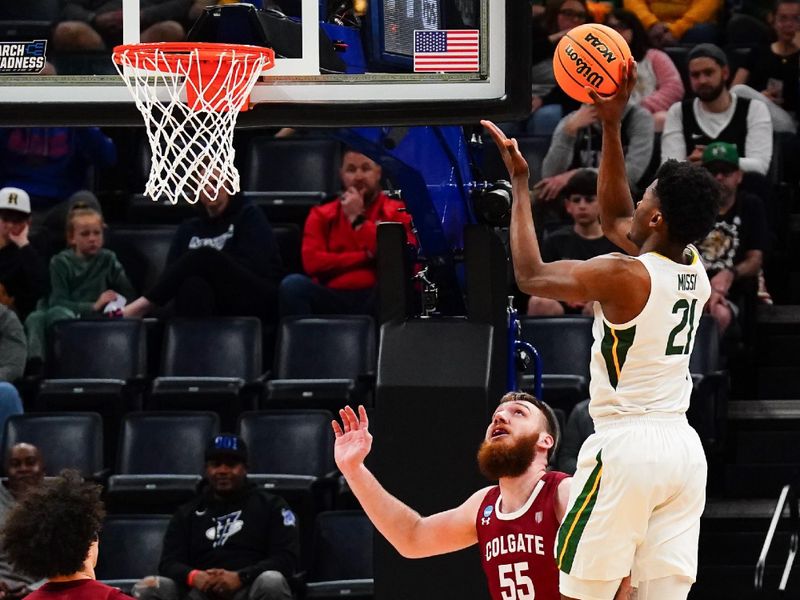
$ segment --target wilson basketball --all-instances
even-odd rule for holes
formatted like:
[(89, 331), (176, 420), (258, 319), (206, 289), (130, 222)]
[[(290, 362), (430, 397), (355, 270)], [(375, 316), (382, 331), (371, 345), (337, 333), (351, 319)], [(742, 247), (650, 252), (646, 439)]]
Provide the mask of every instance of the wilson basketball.
[(622, 36), (617, 31), (607, 26), (593, 23), (579, 26), (568, 31), (561, 39), (554, 54), (553, 65), (556, 81), (566, 94), (583, 103), (592, 103), (591, 99), (585, 89), (586, 86), (592, 87), (601, 96), (611, 96), (618, 88), (621, 75), (621, 67), (631, 55), (629, 47)]

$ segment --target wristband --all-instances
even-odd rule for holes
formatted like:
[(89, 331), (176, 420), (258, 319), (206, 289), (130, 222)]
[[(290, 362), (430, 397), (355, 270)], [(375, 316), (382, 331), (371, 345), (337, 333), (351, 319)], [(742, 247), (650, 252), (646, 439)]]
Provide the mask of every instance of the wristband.
[(193, 587), (193, 582), (196, 575), (199, 571), (200, 570), (191, 570), (187, 576), (187, 581), (186, 579), (187, 584), (189, 587)]

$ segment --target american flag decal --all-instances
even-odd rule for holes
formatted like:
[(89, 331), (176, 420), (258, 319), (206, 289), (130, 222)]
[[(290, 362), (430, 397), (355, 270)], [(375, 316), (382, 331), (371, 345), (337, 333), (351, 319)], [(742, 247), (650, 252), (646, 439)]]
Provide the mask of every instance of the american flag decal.
[(414, 72), (479, 72), (479, 30), (414, 30)]

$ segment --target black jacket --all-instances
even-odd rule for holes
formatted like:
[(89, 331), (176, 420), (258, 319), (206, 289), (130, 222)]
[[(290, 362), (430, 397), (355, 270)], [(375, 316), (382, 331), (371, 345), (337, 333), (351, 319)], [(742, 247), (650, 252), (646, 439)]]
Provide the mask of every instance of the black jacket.
[(227, 254), (254, 274), (277, 284), (282, 279), (284, 272), (276, 240), (270, 224), (261, 210), (251, 202), (240, 196), (232, 196), (226, 209), (222, 215), (212, 218), (205, 212), (200, 216), (186, 220), (178, 228), (174, 236), (169, 252), (167, 262), (171, 264), (187, 251), (206, 246), (214, 248)]
[(8, 294), (15, 299), (14, 306), (21, 320), (35, 309), (37, 301), (48, 293), (49, 275), (45, 262), (30, 243), (21, 248), (10, 242), (0, 250), (0, 282), (5, 288)]
[(196, 569), (220, 568), (238, 572), (243, 584), (248, 585), (261, 573), (268, 570), (280, 571), (287, 578), (296, 571), (299, 553), (298, 525), (295, 516), (283, 499), (252, 486), (248, 485), (234, 497), (219, 499), (208, 489), (198, 497), (180, 507), (173, 516), (166, 532), (158, 573), (185, 585), (189, 571)]

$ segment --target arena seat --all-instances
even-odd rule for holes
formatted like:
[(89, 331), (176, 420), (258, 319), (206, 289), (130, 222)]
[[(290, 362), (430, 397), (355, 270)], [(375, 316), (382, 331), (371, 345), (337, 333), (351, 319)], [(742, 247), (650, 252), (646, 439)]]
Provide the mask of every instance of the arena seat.
[(106, 463), (111, 464), (116, 447), (120, 417), (129, 410), (141, 410), (146, 374), (145, 330), (142, 321), (137, 319), (105, 320), (68, 320), (55, 323), (50, 331), (45, 372), (46, 377), (40, 384), (35, 404), (38, 410), (93, 411), (101, 414), (104, 422)]
[(172, 226), (145, 226), (143, 227), (114, 227), (110, 229), (107, 238), (107, 247), (115, 252), (131, 282), (140, 295), (152, 287), (165, 268), (169, 250), (176, 228)]
[(324, 410), (287, 410), (247, 412), (240, 417), (238, 428), (239, 433), (248, 446), (249, 455), (248, 468), (248, 479), (257, 485), (283, 497), (297, 514), (304, 558), (307, 563), (311, 539), (313, 518), (319, 511), (331, 509), (338, 482), (333, 455), (334, 436), (331, 426), (332, 414)]
[(720, 367), (720, 337), (717, 325), (712, 315), (702, 315), (695, 336), (694, 346), (690, 359), (689, 369), (693, 383), (693, 389), (687, 416), (691, 424), (697, 431), (707, 451), (715, 450), (723, 441), (727, 411), (728, 383), (727, 372)]
[[(576, 403), (588, 397), (589, 371), (589, 364), (592, 342), (592, 318), (581, 316), (565, 316), (561, 317), (524, 317), (520, 319), (522, 340), (532, 344), (538, 351), (543, 363), (543, 400), (552, 407), (562, 409), (567, 415)], [(535, 376), (531, 374), (524, 374), (522, 378), (522, 388), (528, 392), (533, 392)]]
[(287, 317), (282, 320), (279, 327), (274, 369), (267, 383), (266, 408), (282, 407), (293, 407), (337, 409), (348, 403), (363, 403), (368, 400), (376, 364), (376, 340), (374, 320), (370, 316), (338, 315), (315, 317)]
[(215, 413), (198, 411), (181, 411), (177, 412), (147, 412), (129, 413), (123, 417), (116, 468), (108, 483), (107, 494), (109, 503), (116, 512), (147, 509), (158, 512), (171, 512), (176, 506), (194, 495), (204, 469), (204, 455), (207, 445), (220, 431), (219, 418)]
[(52, 412), (50, 413), (34, 413), (10, 416), (5, 424), (4, 447), (6, 456), (12, 446), (23, 442), (35, 445), (39, 449), (48, 475), (55, 476), (63, 469), (75, 469), (85, 477), (100, 478), (104, 468), (103, 457), (103, 435), (102, 420), (99, 414), (90, 412)]
[(273, 230), (279, 250), (283, 265), (287, 273), (304, 273), (301, 256), (302, 234), (300, 227), (294, 223), (277, 223), (272, 225)]
[(241, 410), (254, 407), (263, 390), (263, 384), (259, 381), (262, 365), (262, 337), (260, 321), (252, 316), (231, 318), (196, 319), (175, 319), (168, 322), (165, 329), (160, 374), (153, 382), (150, 397), (150, 407), (157, 409), (215, 410), (219, 413), (226, 429), (232, 429)]
[(245, 152), (242, 190), (268, 192), (321, 192), (328, 196), (334, 195), (339, 187), (338, 171), (340, 166), (340, 146), (337, 141), (327, 138), (277, 139), (273, 137), (259, 137), (251, 140)]
[(101, 550), (95, 571), (96, 579), (108, 585), (120, 588), (125, 594), (130, 594), (134, 584), (145, 576), (157, 574), (164, 536), (170, 520), (170, 515), (111, 515), (105, 521), (99, 536)]
[(372, 543), (374, 528), (364, 513), (360, 511), (333, 511), (321, 513), (316, 519), (314, 537), (312, 562), (307, 577), (305, 598), (339, 598), (343, 596), (357, 598), (371, 598), (374, 592)]

